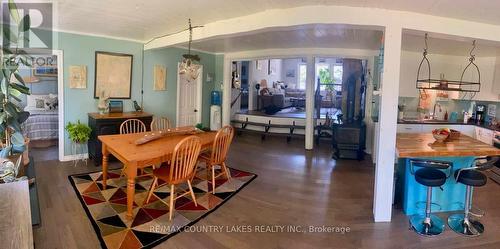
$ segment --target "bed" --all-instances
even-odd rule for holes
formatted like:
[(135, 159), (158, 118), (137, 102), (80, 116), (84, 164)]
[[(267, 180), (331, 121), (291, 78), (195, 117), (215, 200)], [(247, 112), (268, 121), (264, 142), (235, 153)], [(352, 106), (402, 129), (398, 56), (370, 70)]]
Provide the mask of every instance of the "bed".
[(30, 116), (22, 125), (22, 130), (24, 135), (29, 138), (31, 142), (36, 141), (52, 140), (53, 141), (58, 139), (58, 125), (59, 121), (58, 117), (57, 100), (57, 95), (53, 94), (47, 95), (31, 95), (27, 96), (27, 105), (24, 110), (30, 112)]

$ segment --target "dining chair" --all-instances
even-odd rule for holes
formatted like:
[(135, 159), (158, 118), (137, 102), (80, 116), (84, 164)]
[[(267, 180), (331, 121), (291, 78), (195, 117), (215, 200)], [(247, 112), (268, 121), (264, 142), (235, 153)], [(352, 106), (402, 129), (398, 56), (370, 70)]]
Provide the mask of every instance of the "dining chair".
[[(123, 122), (120, 126), (120, 134), (128, 134), (146, 132), (146, 126), (141, 120), (137, 119), (127, 119), (127, 120)], [(126, 166), (126, 164), (122, 169), (120, 176), (121, 177), (125, 174)], [(143, 174), (145, 170), (141, 169), (141, 174)]]
[[(209, 182), (208, 177), (209, 172), (211, 171), (211, 175), (212, 191), (215, 195), (215, 179), (221, 176), (225, 175), (228, 180), (230, 180), (231, 176), (229, 171), (225, 163), (228, 151), (234, 135), (234, 131), (233, 127), (229, 126), (223, 126), (217, 133), (214, 140), (211, 150), (200, 155), (199, 160), (206, 163), (207, 179)], [(222, 172), (217, 175), (215, 175), (215, 166), (220, 166)]]
[(123, 122), (120, 126), (120, 134), (128, 134), (135, 133), (146, 132), (146, 126), (141, 120), (137, 119), (127, 119), (127, 120)]
[[(170, 163), (170, 165), (157, 168), (153, 170), (153, 180), (146, 200), (144, 204), (149, 203), (150, 198), (154, 194), (154, 190), (165, 185), (170, 185), (170, 200), (168, 204), (160, 198), (157, 199), (169, 206), (169, 218), (171, 221), (173, 213), (175, 200), (184, 196), (190, 194), (196, 207), (197, 205), (196, 199), (192, 188), (191, 181), (195, 172), (195, 168), (201, 148), (201, 141), (199, 137), (195, 136), (190, 136), (183, 139), (175, 146)], [(180, 195), (176, 195), (175, 190), (175, 186), (184, 183), (188, 183), (189, 190)], [(164, 183), (158, 186), (158, 179), (162, 180)]]
[(151, 131), (161, 131), (166, 130), (171, 128), (171, 124), (169, 119), (165, 117), (157, 117), (155, 116), (152, 121), (151, 124)]

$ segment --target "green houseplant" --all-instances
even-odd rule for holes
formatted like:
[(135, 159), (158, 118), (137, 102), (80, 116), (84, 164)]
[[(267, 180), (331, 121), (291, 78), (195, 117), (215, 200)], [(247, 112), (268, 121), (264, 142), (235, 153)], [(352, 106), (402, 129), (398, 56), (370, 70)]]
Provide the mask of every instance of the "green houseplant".
[(31, 58), (24, 49), (19, 48), (19, 44), (29, 41), (24, 34), (30, 30), (30, 18), (28, 14), (21, 18), (13, 0), (8, 0), (8, 6), (9, 14), (14, 23), (6, 24), (4, 23), (2, 27), (2, 36), (6, 38), (7, 43), (3, 45), (0, 52), (1, 63), (0, 68), (0, 134), (2, 134), (2, 154), (8, 154), (12, 152), (23, 152), (25, 149), (25, 140), (21, 132), (21, 125), (29, 116), (29, 112), (24, 112), (20, 106), (22, 94), (29, 96), (30, 92), (19, 72), (19, 68), (23, 66), (31, 67)]
[(82, 124), (79, 119), (76, 123), (74, 123), (68, 122), (68, 123), (65, 128), (69, 135), (70, 140), (75, 143), (80, 144), (86, 143), (90, 138), (91, 130), (91, 129), (88, 125), (84, 124)]

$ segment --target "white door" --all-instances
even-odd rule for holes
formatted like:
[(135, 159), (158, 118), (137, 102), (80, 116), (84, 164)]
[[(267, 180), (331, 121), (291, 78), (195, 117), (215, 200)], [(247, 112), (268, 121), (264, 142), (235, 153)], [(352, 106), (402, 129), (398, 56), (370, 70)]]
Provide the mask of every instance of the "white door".
[(199, 76), (195, 79), (191, 79), (188, 74), (178, 74), (177, 101), (177, 127), (184, 126), (193, 126), (201, 122), (201, 95), (202, 83), (203, 69), (200, 64), (199, 72)]

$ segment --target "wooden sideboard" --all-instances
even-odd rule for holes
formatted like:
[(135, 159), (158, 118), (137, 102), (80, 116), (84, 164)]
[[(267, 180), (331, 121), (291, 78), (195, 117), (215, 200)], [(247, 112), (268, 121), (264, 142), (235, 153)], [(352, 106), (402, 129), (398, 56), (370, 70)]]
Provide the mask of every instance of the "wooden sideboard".
[(122, 113), (108, 113), (104, 114), (94, 113), (89, 113), (88, 116), (89, 117), (88, 124), (92, 130), (88, 144), (88, 150), (89, 158), (93, 160), (96, 166), (101, 165), (102, 159), (102, 143), (98, 140), (98, 136), (102, 135), (119, 134), (119, 130), (120, 126), (125, 120), (130, 119), (138, 119), (145, 123), (147, 130), (150, 130), (150, 125), (152, 121), (153, 115), (149, 113), (143, 112), (126, 112)]

